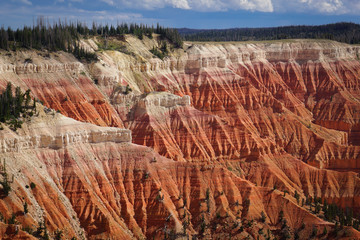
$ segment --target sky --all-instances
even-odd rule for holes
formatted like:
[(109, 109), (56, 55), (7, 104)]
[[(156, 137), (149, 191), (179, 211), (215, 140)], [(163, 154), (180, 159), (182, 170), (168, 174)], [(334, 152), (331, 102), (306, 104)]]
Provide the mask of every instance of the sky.
[(39, 16), (45, 17), (51, 23), (58, 20), (69, 21), (80, 21), (90, 25), (92, 22), (113, 24), (127, 22), (143, 23), (150, 25), (158, 23), (164, 26), (178, 28), (213, 29), (244, 27), (268, 27), (292, 25), (318, 25), (339, 22), (349, 22), (360, 23), (360, 0), (103, 0), (0, 0), (0, 26), (16, 28), (26, 25), (31, 26)]

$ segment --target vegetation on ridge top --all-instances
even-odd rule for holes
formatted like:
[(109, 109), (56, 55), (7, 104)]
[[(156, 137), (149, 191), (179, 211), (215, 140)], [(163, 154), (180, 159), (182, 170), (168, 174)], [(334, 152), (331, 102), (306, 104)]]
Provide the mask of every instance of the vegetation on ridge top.
[(131, 24), (123, 23), (116, 26), (110, 25), (98, 25), (94, 22), (91, 28), (80, 22), (74, 23), (65, 23), (60, 21), (53, 24), (46, 23), (44, 18), (39, 18), (36, 25), (31, 27), (25, 26), (21, 29), (14, 30), (9, 27), (6, 29), (3, 27), (0, 28), (0, 49), (15, 51), (20, 48), (56, 51), (60, 50), (73, 53), (78, 59), (96, 60), (96, 55), (88, 52), (79, 46), (78, 41), (82, 38), (86, 38), (92, 36), (99, 36), (105, 38), (109, 36), (117, 36), (125, 34), (132, 34), (141, 39), (145, 36), (152, 38), (154, 33), (159, 34), (162, 39), (166, 39), (170, 42), (177, 48), (181, 48), (183, 44), (181, 36), (176, 29), (166, 28), (163, 27), (158, 24), (156, 27), (142, 24)]
[(184, 39), (188, 41), (212, 41), (216, 42), (229, 41), (258, 41), (269, 40), (292, 39), (327, 39), (350, 44), (360, 44), (360, 24), (341, 22), (343, 23), (339, 23), (316, 26), (287, 26), (281, 27), (259, 28), (244, 28), (222, 29), (203, 29), (199, 30), (193, 29), (178, 29), (179, 32)]

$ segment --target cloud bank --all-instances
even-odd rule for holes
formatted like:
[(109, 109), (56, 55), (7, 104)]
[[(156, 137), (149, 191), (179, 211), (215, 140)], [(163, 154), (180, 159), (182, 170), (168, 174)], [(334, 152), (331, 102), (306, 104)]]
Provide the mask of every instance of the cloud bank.
[[(140, 13), (112, 11), (104, 10), (87, 10), (64, 6), (56, 6), (58, 7), (48, 6), (43, 7), (37, 6), (33, 6), (29, 7), (25, 2), (23, 6), (20, 5), (16, 8), (10, 5), (3, 6), (0, 10), (0, 22), (6, 22), (6, 19), (12, 19), (11, 24), (14, 27), (20, 27), (24, 25), (31, 25), (34, 21), (35, 23), (38, 16), (43, 16), (51, 23), (59, 21), (59, 20), (64, 21), (65, 20), (74, 22), (79, 21), (85, 23), (90, 24), (94, 21), (100, 24), (104, 23), (108, 23), (115, 24), (118, 22), (132, 22), (151, 23), (158, 22), (156, 19), (146, 18)], [(5, 24), (5, 26), (10, 26), (10, 24), (8, 25)]]
[(110, 5), (120, 8), (127, 7), (125, 8), (144, 9), (150, 10), (168, 7), (189, 10), (207, 12), (212, 12), (234, 10), (242, 10), (264, 12), (314, 12), (328, 14), (351, 14), (360, 15), (360, 0), (100, 0)]
[(271, 0), (131, 0), (101, 0), (104, 2), (111, 5), (120, 7), (134, 8), (147, 9), (149, 10), (167, 7), (170, 7), (182, 9), (200, 11), (214, 11), (241, 10), (257, 11), (266, 12), (272, 12), (274, 9)]
[(28, 0), (11, 0), (11, 2), (17, 3), (21, 3), (27, 5), (32, 5), (32, 2)]

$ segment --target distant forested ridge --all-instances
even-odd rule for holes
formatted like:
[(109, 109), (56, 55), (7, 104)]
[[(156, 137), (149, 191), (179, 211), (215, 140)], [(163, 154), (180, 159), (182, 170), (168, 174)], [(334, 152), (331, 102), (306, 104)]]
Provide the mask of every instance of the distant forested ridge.
[(9, 27), (6, 29), (3, 27), (0, 28), (0, 49), (11, 50), (15, 51), (20, 48), (34, 49), (56, 51), (60, 50), (72, 52), (76, 55), (87, 54), (86, 52), (79, 48), (77, 43), (80, 38), (86, 38), (92, 36), (102, 36), (100, 37), (115, 36), (125, 34), (131, 34), (136, 35), (140, 40), (145, 35), (151, 38), (153, 33), (159, 34), (162, 38), (167, 40), (174, 44), (175, 47), (182, 47), (182, 38), (176, 29), (166, 28), (157, 25), (156, 27), (139, 24), (131, 24), (123, 23), (115, 26), (111, 25), (98, 25), (94, 22), (91, 27), (79, 22), (75, 23), (68, 23), (59, 21), (52, 24), (47, 23), (45, 19), (41, 18), (31, 27), (27, 26), (14, 30)]
[(291, 39), (327, 39), (352, 44), (360, 44), (360, 24), (343, 22), (339, 23), (316, 26), (290, 26), (266, 28), (240, 28), (217, 30), (216, 29), (210, 30), (181, 29), (177, 29), (183, 38), (188, 41), (255, 41), (268, 40)]

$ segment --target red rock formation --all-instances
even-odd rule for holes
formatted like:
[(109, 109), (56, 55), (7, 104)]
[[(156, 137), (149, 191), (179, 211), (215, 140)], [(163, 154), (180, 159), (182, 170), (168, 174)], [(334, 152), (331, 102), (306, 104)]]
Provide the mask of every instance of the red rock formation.
[[(123, 127), (122, 123), (120, 119), (106, 97), (86, 74), (85, 66), (67, 54), (63, 53), (55, 54), (51, 54), (49, 59), (33, 52), (18, 52), (9, 55), (11, 56), (4, 60), (6, 64), (0, 64), (0, 86), (6, 87), (7, 82), (11, 82), (14, 86), (20, 86), (24, 91), (30, 89), (34, 97), (42, 102), (46, 106), (59, 111), (65, 115), (77, 120), (89, 122), (101, 126), (108, 126)], [(28, 56), (33, 59), (33, 64), (9, 64), (12, 62), (20, 62), (24, 61), (24, 55)]]
[(65, 115), (75, 119), (92, 123), (102, 126), (111, 126), (122, 127), (122, 123), (113, 109), (104, 96), (96, 87), (90, 79), (84, 77), (80, 77), (77, 79), (60, 79), (56, 81), (47, 82), (46, 79), (42, 80), (36, 79), (25, 79), (23, 80), (32, 92), (39, 100), (43, 102), (45, 106), (52, 108), (61, 112)]
[[(244, 146), (250, 145), (234, 138), (241, 136), (240, 132), (248, 132), (255, 144), (249, 151), (262, 154), (285, 151), (315, 166), (334, 168), (339, 154), (354, 162), (359, 162), (359, 149), (347, 145), (358, 145), (359, 99), (358, 79), (360, 66), (355, 54), (344, 45), (333, 43), (318, 44), (309, 42), (278, 45), (274, 44), (267, 48), (259, 44), (256, 50), (250, 50), (250, 45), (195, 45), (188, 51), (185, 63), (178, 62), (178, 68), (170, 73), (160, 74), (147, 82), (156, 89), (159, 85), (179, 95), (190, 95), (193, 108), (213, 116), (198, 121), (196, 127), (193, 123), (198, 115), (192, 115), (188, 109), (187, 113), (191, 118), (181, 117), (178, 110), (171, 110), (164, 116), (153, 115), (151, 108), (144, 115), (131, 116), (122, 115), (125, 122), (134, 122), (129, 125), (134, 132), (134, 142), (152, 147), (165, 156), (172, 157), (179, 154), (187, 159), (199, 159), (234, 158), (234, 153)], [(221, 140), (206, 144), (203, 139), (212, 139), (216, 136), (226, 135), (232, 142), (224, 144), (230, 149), (220, 147)], [(190, 126), (187, 134), (177, 133), (180, 119), (186, 125)], [(232, 48), (238, 48), (233, 53), (236, 57), (230, 57), (223, 52)], [(189, 148), (193, 143), (202, 145), (200, 150)], [(192, 129), (201, 129), (204, 134), (192, 133)], [(217, 119), (219, 127), (210, 127), (215, 122), (210, 118)], [(330, 152), (334, 151), (339, 152), (337, 158)], [(168, 123), (160, 121), (168, 118)], [(348, 166), (356, 166), (357, 163), (352, 163)], [(184, 63), (184, 70), (179, 66)], [(219, 123), (226, 123), (226, 128)], [(218, 134), (210, 133), (219, 130)], [(187, 139), (184, 135), (193, 137)], [(208, 51), (216, 52), (211, 55)], [(235, 54), (242, 54), (241, 58)]]
[[(179, 234), (183, 231), (183, 222), (189, 220), (188, 233), (193, 234), (201, 230), (201, 222), (206, 222), (205, 235), (220, 236), (229, 231), (235, 236), (244, 236), (245, 232), (240, 232), (235, 228), (228, 228), (229, 224), (246, 225), (248, 220), (255, 219), (254, 227), (244, 230), (255, 237), (259, 228), (272, 229), (279, 225), (279, 213), (282, 209), (289, 226), (293, 229), (300, 228), (302, 221), (309, 223), (305, 231), (310, 233), (313, 223), (321, 229), (326, 225), (330, 230), (334, 226), (310, 213), (307, 207), (299, 206), (292, 194), (295, 189), (301, 194), (301, 199), (305, 197), (302, 192), (316, 196), (324, 191), (329, 194), (328, 201), (338, 199), (345, 195), (353, 196), (359, 191), (360, 181), (353, 173), (338, 173), (325, 170), (318, 170), (290, 157), (279, 157), (277, 163), (270, 159), (248, 162), (233, 163), (231, 171), (219, 165), (175, 162), (160, 156), (148, 148), (126, 143), (110, 143), (85, 144), (81, 143), (58, 150), (39, 149), (35, 152), (29, 150), (22, 153), (27, 156), (22, 163), (10, 171), (15, 172), (32, 162), (28, 160), (39, 163), (32, 171), (22, 171), (17, 178), (28, 179), (36, 184), (36, 188), (28, 192), (21, 184), (15, 183), (14, 188), (21, 187), (25, 192), (13, 192), (0, 202), (14, 204), (7, 211), (12, 212), (21, 207), (21, 198), (25, 195), (41, 207), (50, 233), (57, 229), (66, 229), (65, 236), (74, 236), (66, 219), (74, 218), (83, 227), (89, 239), (94, 239), (111, 237), (117, 239), (139, 238), (143, 237), (162, 236), (171, 229)], [(24, 217), (32, 219), (35, 213), (34, 207), (30, 205), (30, 212)], [(267, 219), (264, 224), (259, 220), (262, 211), (266, 213)], [(14, 158), (9, 158), (7, 164), (13, 167)], [(286, 189), (291, 192), (284, 197), (282, 190)], [(274, 184), (278, 186), (278, 190), (271, 189)], [(246, 205), (246, 199), (250, 199), (250, 206)], [(36, 179), (30, 176), (35, 173)], [(352, 198), (355, 203), (360, 202)], [(43, 178), (38, 178), (40, 173)]]
[[(24, 89), (29, 88), (46, 106), (59, 110), (67, 116), (102, 126), (124, 126), (132, 130), (133, 144), (114, 142), (117, 137), (101, 137), (98, 141), (90, 131), (96, 126), (77, 123), (72, 127), (59, 127), (58, 122), (48, 130), (43, 125), (45, 137), (50, 143), (23, 147), (24, 138), (15, 138), (16, 133), (7, 132), (2, 139), (13, 137), (17, 140), (4, 142), (9, 170), (17, 176), (11, 194), (0, 201), (0, 210), (8, 219), (13, 212), (22, 211), (24, 199), (29, 203), (30, 213), (18, 219), (23, 226), (34, 225), (44, 218), (51, 235), (57, 229), (64, 229), (65, 237), (108, 238), (122, 239), (141, 238), (162, 238), (169, 235), (181, 237), (185, 233), (205, 238), (245, 238), (249, 235), (254, 238), (265, 238), (262, 232), (280, 236), (283, 223), (279, 219), (281, 210), (293, 235), (306, 222), (305, 229), (299, 232), (301, 239), (310, 237), (314, 225), (321, 234), (325, 227), (329, 231), (325, 238), (359, 237), (359, 232), (351, 228), (346, 228), (336, 236), (333, 222), (326, 221), (301, 203), (306, 196), (319, 197), (344, 208), (350, 207), (360, 214), (360, 178), (356, 172), (360, 170), (359, 121), (359, 95), (360, 65), (356, 57), (357, 48), (331, 42), (296, 41), (287, 43), (241, 44), (196, 44), (186, 47), (186, 52), (178, 49), (166, 60), (150, 59), (151, 55), (141, 41), (133, 39), (129, 44), (136, 53), (134, 58), (117, 52), (103, 52), (100, 57), (101, 61), (91, 66), (62, 64), (71, 58), (65, 54), (55, 59), (47, 60), (48, 65), (2, 66), (0, 76), (4, 87), (6, 80)], [(19, 135), (26, 136), (36, 135), (30, 126)], [(99, 85), (91, 81), (86, 67), (90, 68)], [(36, 183), (36, 188), (31, 190), (24, 187), (31, 182)], [(51, 120), (51, 113), (44, 122), (56, 121), (59, 114), (53, 113), (55, 120)], [(133, 92), (123, 91), (128, 83)], [(299, 201), (294, 198), (295, 190), (299, 195)], [(262, 213), (267, 217), (264, 221), (260, 220)], [(82, 132), (69, 135), (69, 131)]]

